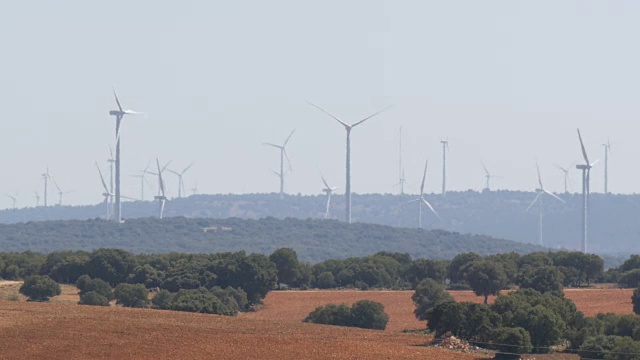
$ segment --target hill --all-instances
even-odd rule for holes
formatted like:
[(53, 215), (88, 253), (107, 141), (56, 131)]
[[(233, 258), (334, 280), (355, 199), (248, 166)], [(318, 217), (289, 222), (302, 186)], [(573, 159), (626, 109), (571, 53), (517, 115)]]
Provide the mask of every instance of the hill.
[[(538, 243), (538, 210), (525, 211), (536, 194), (529, 192), (499, 191), (483, 193), (469, 191), (465, 192), (449, 192), (446, 196), (429, 194), (428, 198), (440, 214), (443, 221), (437, 219), (426, 210), (422, 221), (426, 229), (441, 229), (463, 233), (479, 234), (526, 243)], [(172, 199), (166, 204), (165, 216), (183, 216), (191, 218), (224, 218), (235, 217), (247, 219), (256, 219), (271, 217), (282, 219), (290, 217), (305, 219), (309, 218), (320, 219), (324, 214), (325, 198), (321, 196), (286, 196), (281, 200), (277, 194), (249, 194), (245, 195), (196, 195), (180, 199)], [(593, 194), (591, 200), (591, 212), (589, 250), (601, 254), (640, 252), (640, 222), (636, 220), (640, 210), (640, 195)], [(353, 199), (353, 221), (409, 228), (417, 226), (417, 204), (408, 204), (413, 195), (354, 194)], [(581, 197), (573, 194), (560, 194), (567, 204), (554, 201), (545, 201), (544, 243), (551, 247), (580, 250)], [(0, 211), (0, 223), (11, 223), (48, 220), (87, 220), (105, 216), (105, 206), (101, 204), (93, 206), (64, 206), (17, 209)], [(151, 217), (157, 213), (157, 204), (150, 201), (124, 202), (123, 213), (126, 219)], [(332, 201), (331, 214), (333, 218), (342, 219), (344, 212), (343, 196), (335, 196)]]
[(176, 217), (160, 219), (152, 218), (129, 220), (120, 225), (100, 219), (88, 220), (50, 221), (0, 225), (0, 251), (27, 251), (48, 252), (58, 250), (92, 250), (105, 247), (122, 249), (137, 253), (161, 253), (172, 252), (205, 253), (241, 251), (269, 254), (280, 248), (289, 247), (296, 250), (300, 259), (311, 262), (367, 255), (382, 251), (405, 252), (416, 258), (436, 258), (449, 259), (462, 252), (476, 252), (482, 255), (515, 251), (519, 253), (546, 250), (542, 247), (483, 236), (467, 235), (439, 230), (429, 230), (410, 229), (363, 223), (349, 224), (333, 220), (299, 219), (290, 218), (282, 220), (271, 218), (252, 220), (233, 218), (223, 220)]

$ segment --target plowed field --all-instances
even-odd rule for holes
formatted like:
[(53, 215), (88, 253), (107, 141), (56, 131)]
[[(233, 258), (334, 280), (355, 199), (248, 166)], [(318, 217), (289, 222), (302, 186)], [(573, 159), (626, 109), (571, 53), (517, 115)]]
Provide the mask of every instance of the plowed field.
[(429, 340), (427, 336), (307, 324), (297, 322), (260, 320), (166, 311), (112, 307), (71, 306), (63, 303), (39, 304), (35, 303), (0, 301), (0, 357), (14, 359), (238, 359), (440, 359), (447, 360), (488, 358), (477, 354), (473, 355), (419, 346)]
[[(421, 329), (425, 328), (425, 323), (417, 320), (413, 314), (414, 306), (411, 299), (412, 291), (359, 291), (355, 290), (327, 291), (320, 290), (316, 291), (278, 291), (270, 292), (266, 298), (262, 307), (257, 312), (241, 314), (245, 318), (294, 322), (300, 322), (316, 307), (332, 303), (342, 303), (351, 304), (356, 301), (365, 299), (380, 302), (385, 306), (385, 310), (389, 316), (387, 331), (400, 331), (404, 329)], [(629, 289), (566, 289), (565, 293), (568, 298), (575, 302), (578, 309), (584, 312), (586, 316), (592, 316), (600, 312), (611, 312), (621, 314), (632, 314), (631, 297), (633, 290)], [(482, 302), (483, 298), (475, 295), (470, 291), (450, 291), (456, 301)], [(496, 297), (490, 297), (488, 302), (493, 302)]]

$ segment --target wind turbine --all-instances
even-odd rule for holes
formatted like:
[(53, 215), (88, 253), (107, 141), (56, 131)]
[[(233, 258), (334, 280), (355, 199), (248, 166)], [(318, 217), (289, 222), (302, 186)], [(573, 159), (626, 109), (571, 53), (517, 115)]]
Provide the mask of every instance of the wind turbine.
[(350, 135), (352, 129), (368, 120), (392, 107), (392, 105), (385, 108), (369, 116), (350, 125), (344, 122), (332, 114), (312, 103), (307, 102), (312, 106), (334, 119), (344, 127), (346, 131), (346, 178), (345, 195), (346, 199), (345, 203), (346, 209), (345, 220), (347, 223), (351, 223), (351, 165), (350, 158), (351, 154)]
[(321, 177), (322, 181), (325, 186), (322, 191), (326, 193), (327, 195), (326, 209), (325, 212), (324, 219), (326, 219), (329, 217), (331, 198), (334, 190), (335, 190), (339, 187), (333, 187), (329, 186), (327, 182), (323, 176), (321, 174)]
[(604, 170), (604, 193), (607, 194), (609, 193), (608, 188), (608, 161), (609, 153), (611, 149), (610, 141), (608, 140), (607, 139), (607, 143), (603, 144), (605, 156), (604, 165), (605, 169)]
[(148, 174), (153, 174), (147, 170), (150, 168), (151, 162), (149, 162), (145, 168), (146, 169), (140, 170), (141, 174), (135, 175), (130, 175), (130, 176), (138, 178), (140, 178), (141, 184), (141, 196), (140, 200), (144, 202), (144, 197), (145, 177)]
[(120, 174), (120, 167), (121, 163), (120, 152), (120, 140), (121, 136), (120, 129), (122, 120), (125, 115), (136, 115), (141, 113), (131, 110), (124, 110), (120, 102), (114, 89), (113, 91), (118, 110), (110, 110), (109, 114), (116, 118), (116, 128), (115, 135), (116, 139), (115, 174), (115, 214), (114, 218), (116, 222), (120, 222), (122, 217), (121, 210), (121, 197)]
[(40, 201), (40, 196), (38, 192), (36, 191), (33, 193), (35, 194), (36, 202), (36, 207), (39, 207)]
[(110, 198), (109, 197), (109, 202), (112, 209), (113, 209), (114, 205), (114, 196), (113, 198), (114, 188), (114, 168), (115, 160), (111, 146), (109, 148), (110, 157), (107, 160), (107, 161), (109, 165), (109, 192), (112, 194)]
[(47, 167), (46, 172), (41, 175), (43, 177), (44, 183), (44, 207), (46, 208), (48, 205), (47, 201), (48, 199), (48, 180), (50, 179), (49, 170)]
[(186, 193), (185, 186), (184, 188), (183, 175), (193, 166), (192, 162), (190, 165), (185, 168), (180, 172), (175, 171), (170, 169), (166, 169), (170, 172), (174, 174), (178, 177), (179, 182), (178, 183), (178, 198), (181, 198), (183, 192)]
[(588, 217), (588, 212), (590, 188), (590, 170), (598, 161), (591, 163), (589, 161), (582, 137), (579, 129), (577, 129), (582, 153), (585, 163), (576, 165), (577, 169), (582, 171), (582, 196), (583, 200), (582, 223), (582, 252), (587, 253)]
[(485, 177), (486, 185), (485, 189), (488, 191), (490, 191), (490, 181), (493, 177), (494, 178), (500, 177), (490, 173), (486, 166), (482, 161), (481, 164), (485, 172)]
[(104, 200), (103, 203), (105, 204), (106, 208), (106, 221), (110, 220), (112, 211), (112, 206), (111, 208), (109, 200), (113, 195), (110, 191), (104, 179), (103, 175), (97, 162), (95, 164), (97, 169), (99, 173), (100, 179), (103, 186), (104, 192), (102, 195), (104, 196)]
[(398, 185), (400, 190), (400, 195), (404, 195), (404, 187), (406, 184), (404, 169), (402, 162), (402, 127), (400, 127), (399, 136), (399, 181)]
[(57, 183), (54, 178), (51, 178), (52, 182), (53, 180), (54, 185), (58, 191), (59, 198), (58, 205), (58, 206), (62, 206), (62, 199), (64, 194), (67, 193), (72, 192), (73, 191), (69, 191), (65, 192), (62, 190), (61, 189)]
[(567, 193), (568, 193), (568, 181), (569, 171), (569, 167), (563, 167), (559, 165), (556, 164), (555, 166), (561, 171), (564, 173), (564, 192)]
[(263, 142), (263, 145), (271, 146), (276, 148), (280, 150), (280, 172), (274, 172), (280, 179), (280, 198), (282, 199), (284, 196), (284, 179), (285, 175), (284, 168), (284, 163), (285, 157), (289, 167), (289, 171), (293, 170), (292, 169), (291, 164), (288, 156), (286, 152), (286, 146), (296, 129), (293, 129), (282, 145), (279, 145), (271, 143)]
[(447, 153), (449, 149), (449, 144), (448, 140), (441, 140), (442, 148), (443, 167), (442, 170), (442, 195), (446, 194), (446, 171), (447, 157)]
[(426, 205), (435, 216), (440, 220), (442, 219), (440, 217), (433, 207), (424, 197), (424, 191), (427, 169), (428, 161), (425, 161), (425, 166), (422, 180), (420, 189), (420, 193), (419, 197), (413, 200), (409, 201), (409, 203), (417, 202), (419, 203), (418, 226), (420, 228), (422, 228), (422, 204)]
[(15, 211), (17, 202), (17, 197), (13, 195), (9, 194), (6, 194), (6, 196), (10, 198), (12, 201), (12, 209), (14, 209)]
[(159, 218), (162, 219), (165, 205), (165, 203), (167, 199), (165, 195), (164, 183), (162, 177), (162, 172), (167, 168), (168, 164), (163, 168), (161, 169), (158, 158), (156, 160), (158, 172), (157, 174), (158, 178), (159, 188), (158, 195), (154, 197), (154, 199), (159, 201)]
[(539, 245), (543, 246), (543, 214), (544, 210), (543, 201), (543, 196), (547, 195), (563, 203), (566, 202), (556, 195), (544, 189), (542, 181), (539, 166), (536, 162), (536, 167), (537, 171), (539, 188), (535, 190), (536, 194), (537, 194), (526, 210), (528, 212), (537, 202), (539, 206)]
[(197, 195), (198, 191), (198, 188), (197, 181), (194, 186), (191, 190), (192, 191), (192, 195)]

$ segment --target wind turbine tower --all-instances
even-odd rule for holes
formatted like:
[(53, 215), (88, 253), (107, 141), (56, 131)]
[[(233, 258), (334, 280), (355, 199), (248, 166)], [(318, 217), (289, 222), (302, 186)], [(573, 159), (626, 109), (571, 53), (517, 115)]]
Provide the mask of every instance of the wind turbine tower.
[(392, 107), (391, 105), (367, 117), (352, 124), (347, 124), (338, 118), (315, 104), (309, 103), (312, 106), (316, 108), (332, 118), (342, 125), (346, 131), (346, 178), (345, 195), (346, 199), (345, 202), (345, 220), (347, 223), (351, 223), (351, 160), (350, 158), (351, 154), (350, 135), (352, 129), (368, 120)]
[(164, 167), (161, 169), (158, 158), (156, 160), (158, 172), (157, 174), (158, 178), (158, 182), (159, 186), (158, 195), (153, 198), (156, 198), (154, 199), (159, 201), (159, 218), (162, 219), (166, 200), (167, 200), (165, 193), (164, 184), (162, 177), (162, 173), (166, 168), (168, 164)]
[(443, 140), (441, 141), (442, 147), (442, 157), (443, 161), (442, 176), (442, 194), (445, 195), (446, 193), (446, 173), (447, 157), (447, 153), (449, 149), (449, 144), (448, 140)]
[(590, 163), (587, 154), (581, 134), (579, 129), (577, 129), (582, 153), (585, 163), (576, 165), (576, 168), (582, 172), (582, 198), (583, 202), (582, 221), (582, 244), (581, 251), (585, 254), (587, 251), (588, 229), (588, 211), (589, 205), (590, 183), (590, 169), (598, 162), (597, 159), (594, 163)]
[(404, 195), (404, 187), (406, 184), (405, 174), (403, 166), (402, 149), (402, 127), (400, 127), (399, 136), (399, 181), (398, 186), (399, 184), (400, 195)]
[(609, 139), (606, 144), (603, 144), (605, 157), (604, 164), (605, 169), (604, 170), (604, 193), (607, 194), (609, 193), (608, 188), (608, 162), (609, 154), (611, 147)]
[(121, 214), (121, 197), (120, 174), (121, 157), (120, 156), (120, 145), (121, 135), (120, 131), (121, 123), (125, 115), (136, 115), (141, 113), (131, 110), (123, 110), (116, 93), (115, 90), (113, 92), (118, 109), (109, 111), (109, 114), (115, 117), (116, 121), (116, 125), (115, 136), (116, 140), (115, 173), (115, 214), (114, 218), (116, 222), (120, 223), (122, 217)]
[(36, 190), (35, 194), (36, 202), (36, 207), (39, 207), (40, 205), (40, 196), (38, 192)]
[(424, 197), (424, 191), (427, 169), (428, 161), (426, 161), (422, 180), (420, 189), (420, 193), (419, 197), (413, 200), (409, 201), (409, 203), (418, 202), (419, 206), (418, 221), (418, 226), (421, 230), (422, 226), (422, 204), (426, 205), (435, 216), (440, 220), (442, 219), (440, 217), (433, 207)]
[(284, 165), (285, 157), (289, 168), (288, 172), (292, 170), (291, 163), (286, 151), (286, 146), (296, 129), (293, 129), (282, 145), (279, 145), (271, 143), (263, 142), (263, 145), (271, 146), (276, 148), (280, 150), (280, 172), (273, 172), (278, 176), (280, 180), (280, 198), (283, 199), (284, 197), (284, 182), (285, 174)]
[(48, 205), (48, 201), (47, 203), (48, 197), (48, 181), (50, 178), (49, 171), (48, 167), (45, 174), (44, 172), (42, 175), (44, 182), (44, 207), (46, 208)]
[(482, 161), (481, 164), (484, 170), (485, 174), (485, 180), (486, 184), (485, 186), (485, 190), (490, 191), (490, 180), (493, 178), (499, 177), (498, 176), (491, 174), (484, 163)]
[(338, 187), (333, 187), (329, 186), (327, 182), (323, 176), (321, 174), (321, 177), (322, 181), (325, 186), (322, 191), (326, 193), (327, 195), (327, 199), (325, 212), (324, 219), (326, 219), (329, 217), (330, 209), (331, 198), (333, 193)]
[(533, 201), (531, 202), (526, 211), (528, 212), (537, 202), (539, 206), (539, 235), (538, 233), (539, 241), (539, 245), (543, 246), (543, 215), (544, 211), (543, 200), (544, 195), (547, 195), (563, 203), (566, 203), (561, 198), (550, 192), (544, 189), (544, 187), (541, 178), (540, 170), (538, 164), (536, 164), (538, 179), (539, 187), (535, 191), (537, 194)]

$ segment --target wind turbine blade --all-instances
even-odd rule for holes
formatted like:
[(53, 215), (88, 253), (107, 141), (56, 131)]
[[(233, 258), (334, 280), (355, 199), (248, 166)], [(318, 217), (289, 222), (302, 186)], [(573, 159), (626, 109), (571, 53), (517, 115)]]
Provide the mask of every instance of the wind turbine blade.
[(426, 177), (428, 161), (428, 159), (425, 163), (425, 167), (424, 169), (423, 176), (420, 189), (420, 195), (422, 196), (424, 193), (424, 189)]
[(543, 189), (544, 193), (558, 200), (563, 203), (567, 203), (565, 201), (556, 195), (548, 191)]
[(97, 169), (99, 173), (99, 174), (103, 187), (104, 188), (106, 193), (109, 193), (109, 191), (106, 183), (104, 179), (103, 175), (97, 162), (95, 164)]
[(350, 128), (351, 126), (347, 124), (332, 114), (328, 112), (322, 108), (312, 103), (307, 101), (308, 104), (316, 108), (334, 119), (347, 128)]
[(441, 219), (439, 215), (435, 210), (433, 207), (426, 199), (422, 198), (421, 199), (422, 201), (430, 210), (440, 221)]
[(286, 139), (282, 146), (283, 147), (285, 147), (289, 141), (293, 134), (296, 130), (295, 128), (294, 128)]
[(145, 115), (145, 113), (144, 112), (140, 112), (128, 109), (129, 110), (125, 110), (124, 113), (128, 115)]
[(181, 173), (181, 175), (183, 175), (195, 164), (193, 163), (192, 163), (184, 169)]
[(282, 146), (271, 143), (263, 142), (262, 145), (270, 146), (280, 149), (282, 149)]
[(286, 151), (287, 150), (283, 148), (283, 152), (287, 161), (289, 169), (289, 171), (292, 171), (292, 167), (291, 162)]
[(599, 159), (597, 159), (597, 160), (590, 164), (589, 165), (590, 167), (594, 167), (599, 161)]
[(325, 179), (321, 173), (321, 177), (322, 181), (327, 189), (331, 189), (331, 187), (330, 187)]
[(62, 192), (62, 191), (58, 185), (54, 178), (51, 178), (51, 179), (54, 184), (54, 185), (58, 191), (58, 192)]
[(164, 197), (165, 195), (165, 191), (163, 182), (162, 177), (162, 171), (165, 170), (160, 168), (159, 160), (156, 157), (156, 161), (158, 170), (159, 183), (161, 195)]
[(581, 147), (581, 149), (585, 162), (585, 164), (589, 165), (590, 163), (588, 159), (587, 153), (582, 139), (581, 134), (579, 129), (577, 129), (578, 134)]
[(171, 169), (168, 169), (166, 170), (178, 176), (181, 176), (181, 174)]
[(538, 178), (540, 189), (544, 189), (543, 184), (541, 179), (541, 175), (539, 165), (540, 164), (536, 163), (536, 166)]
[(115, 89), (113, 89), (113, 93), (118, 107), (121, 112), (123, 111), (123, 109), (115, 91)]
[(113, 147), (109, 146), (110, 158), (109, 160), (114, 160), (114, 158), (112, 148)]
[(567, 171), (568, 173), (568, 169), (561, 166), (557, 164), (554, 164), (555, 167), (562, 171), (566, 173)]
[(542, 192), (538, 192), (538, 193), (534, 199), (527, 208), (526, 211), (526, 212), (530, 212), (529, 211), (533, 206), (539, 199), (542, 194)]
[(171, 163), (173, 161), (169, 161), (168, 163), (163, 166), (161, 172), (164, 172), (168, 167)]
[(482, 161), (481, 164), (487, 176), (491, 176), (491, 175), (488, 170), (486, 166)]
[[(160, 216), (161, 220), (163, 218), (163, 214), (165, 206), (165, 201), (163, 198), (161, 201)], [(163, 195), (164, 197), (164, 194)]]
[(150, 166), (151, 166), (151, 162), (150, 160), (144, 170), (142, 170), (143, 176), (147, 173)]
[(413, 203), (421, 201), (421, 199), (419, 198), (415, 199), (414, 199), (407, 202), (408, 203)]
[(394, 106), (392, 105), (390, 105), (385, 108), (363, 119), (355, 123), (351, 126), (352, 128), (358, 125), (383, 112), (384, 112)]

